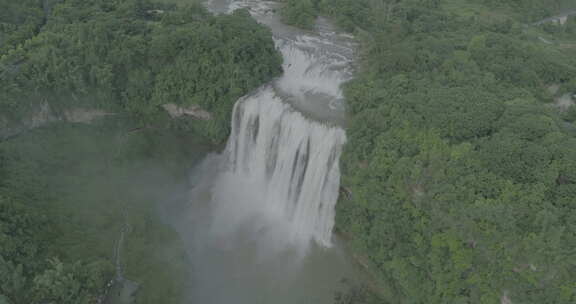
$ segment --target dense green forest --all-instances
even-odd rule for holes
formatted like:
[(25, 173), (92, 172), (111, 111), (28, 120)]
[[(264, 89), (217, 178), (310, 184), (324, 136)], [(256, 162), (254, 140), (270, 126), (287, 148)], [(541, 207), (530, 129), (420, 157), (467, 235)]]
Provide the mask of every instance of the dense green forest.
[(358, 30), (368, 31), (383, 30), (380, 26), (392, 17), (408, 13), (407, 3), (414, 8), (419, 7), (420, 9), (433, 8), (440, 6), (451, 9), (444, 11), (448, 14), (470, 14), (479, 16), (512, 18), (525, 23), (529, 23), (553, 16), (565, 10), (575, 10), (573, 0), (480, 0), (476, 1), (468, 0), (363, 0), (356, 1), (344, 0), (278, 0), (284, 3), (281, 14), (285, 23), (309, 29), (314, 25), (315, 18), (322, 14), (331, 17), (343, 29), (351, 32)]
[[(343, 30), (352, 31), (362, 43), (356, 78), (344, 87), (350, 112), (349, 139), (342, 161), (344, 190), (337, 208), (337, 230), (351, 242), (352, 251), (371, 276), (368, 287), (339, 298), (341, 303), (509, 303), (576, 303), (576, 125), (575, 106), (560, 111), (554, 100), (563, 94), (576, 91), (576, 17), (563, 26), (546, 24), (539, 27), (526, 25), (575, 5), (570, 1), (528, 0), (522, 1), (405, 0), (290, 0), (283, 13), (287, 22), (309, 28), (317, 15), (330, 16)], [(307, 16), (303, 20), (292, 16)]]
[(229, 118), (234, 101), (280, 72), (281, 58), (276, 52), (268, 30), (254, 21), (246, 11), (240, 10), (231, 15), (211, 16), (199, 3), (177, 8), (174, 4), (156, 3), (145, 0), (111, 0), (91, 1), (69, 0), (28, 0), (20, 1), (0, 0), (0, 113), (16, 120), (42, 102), (49, 103), (53, 109), (64, 109), (70, 106), (96, 108), (126, 114), (147, 124), (166, 116), (160, 106), (169, 103), (185, 106), (196, 105), (212, 114), (213, 119), (203, 122), (194, 120), (192, 127), (217, 142), (224, 140), (229, 130)]
[[(233, 101), (280, 73), (281, 58), (276, 52), (269, 30), (257, 24), (243, 9), (231, 15), (212, 16), (198, 3), (179, 7), (169, 1), (153, 2), (144, 0), (0, 0), (0, 123), (17, 123), (46, 103), (58, 114), (70, 108), (99, 109), (118, 114), (90, 126), (57, 123), (0, 142), (0, 304), (19, 304), (42, 303), (65, 304), (96, 303), (115, 274), (114, 250), (122, 230), (128, 228), (121, 261), (127, 278), (138, 282), (137, 303), (180, 303), (185, 290), (187, 261), (176, 233), (160, 221), (154, 206), (180, 180), (185, 179), (191, 160), (198, 151), (190, 151), (185, 147), (198, 147), (196, 138), (202, 137), (211, 142), (222, 143), (228, 132)], [(196, 105), (213, 114), (209, 121), (187, 119), (171, 120), (160, 106), (167, 103), (185, 106)]]
[(128, 132), (135, 125), (119, 120), (113, 120), (94, 126), (86, 126), (70, 124), (55, 124), (0, 143), (0, 304), (54, 303), (63, 304), (96, 303), (96, 298), (104, 294), (106, 285), (115, 275), (114, 249), (124, 226), (129, 225), (121, 257), (126, 277), (141, 284), (136, 298), (138, 303), (180, 303), (187, 279), (185, 254), (176, 233), (161, 223), (155, 211), (154, 203), (166, 196), (189, 167), (181, 164), (190, 162), (200, 151), (186, 151), (178, 142), (185, 141), (195, 147), (194, 136), (167, 130), (156, 130)]
[[(576, 303), (576, 106), (561, 108), (556, 99), (576, 91), (576, 17), (562, 25), (531, 23), (574, 7), (571, 0), (286, 0), (281, 12), (284, 22), (311, 29), (317, 16), (328, 16), (343, 30), (354, 33), (361, 43), (355, 79), (345, 86), (350, 120), (347, 130), (349, 141), (342, 159), (343, 189), (337, 208), (337, 229), (369, 277), (366, 285), (338, 297), (339, 304), (456, 303)], [(137, 303), (178, 303), (185, 280), (183, 250), (172, 230), (164, 227), (152, 210), (157, 195), (151, 189), (169, 189), (187, 169), (177, 167), (193, 153), (170, 141), (193, 141), (175, 129), (191, 129), (217, 143), (226, 138), (233, 101), (280, 72), (280, 58), (267, 31), (241, 10), (229, 16), (211, 16), (200, 5), (178, 6), (141, 0), (0, 0), (0, 119), (18, 120), (44, 102), (59, 111), (71, 107), (95, 108), (122, 114), (93, 126), (56, 124), (0, 143), (0, 304), (57, 303), (94, 303), (114, 274), (113, 247), (126, 222), (131, 228), (126, 247), (126, 277), (141, 283)], [(161, 104), (197, 105), (213, 114), (212, 121), (168, 120)]]

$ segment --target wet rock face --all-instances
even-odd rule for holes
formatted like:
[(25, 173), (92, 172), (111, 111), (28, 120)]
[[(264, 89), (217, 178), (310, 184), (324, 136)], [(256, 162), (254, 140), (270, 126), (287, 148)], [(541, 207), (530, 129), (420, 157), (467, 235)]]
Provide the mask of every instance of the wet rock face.
[(172, 103), (161, 105), (168, 113), (172, 118), (178, 118), (184, 116), (190, 116), (196, 119), (205, 120), (211, 120), (213, 116), (209, 112), (204, 110), (200, 107), (196, 105), (192, 105), (187, 107), (182, 107)]

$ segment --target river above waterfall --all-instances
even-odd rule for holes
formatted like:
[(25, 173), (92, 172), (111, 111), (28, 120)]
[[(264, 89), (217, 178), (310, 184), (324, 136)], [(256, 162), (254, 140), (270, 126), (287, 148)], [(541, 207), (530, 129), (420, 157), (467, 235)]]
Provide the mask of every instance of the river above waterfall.
[(255, 19), (271, 29), (277, 47), (284, 59), (282, 76), (237, 101), (232, 116), (230, 137), (225, 150), (220, 154), (212, 154), (193, 170), (190, 185), (165, 208), (167, 217), (174, 223), (186, 245), (192, 266), (192, 279), (188, 302), (207, 304), (270, 304), (333, 303), (337, 292), (345, 290), (354, 277), (352, 269), (332, 232), (340, 180), (339, 159), (346, 137), (343, 127), (345, 119), (345, 103), (340, 86), (352, 76), (351, 67), (354, 45), (351, 37), (337, 33), (326, 20), (319, 20), (314, 31), (304, 31), (282, 24), (276, 14), (278, 3), (265, 1), (239, 1), (213, 0), (207, 4), (213, 13), (230, 13), (237, 9), (246, 8)]
[(352, 78), (352, 63), (354, 59), (355, 42), (350, 35), (338, 32), (325, 18), (318, 18), (313, 31), (302, 30), (282, 23), (277, 13), (280, 3), (271, 1), (247, 0), (209, 0), (206, 6), (214, 13), (229, 13), (242, 8), (248, 9), (253, 18), (271, 30), (277, 47), (282, 54), (284, 61), (283, 65), (284, 75), (273, 83), (276, 93), (281, 96), (283, 100), (302, 113), (315, 120), (343, 125), (345, 119), (345, 105), (341, 85)]

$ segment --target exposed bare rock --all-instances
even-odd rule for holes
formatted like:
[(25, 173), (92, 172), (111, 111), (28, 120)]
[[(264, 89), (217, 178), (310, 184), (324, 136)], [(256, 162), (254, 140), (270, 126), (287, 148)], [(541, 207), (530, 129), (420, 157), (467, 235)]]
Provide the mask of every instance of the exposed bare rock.
[(16, 123), (12, 122), (6, 117), (0, 117), (0, 140), (14, 136), (28, 130), (40, 127), (50, 122), (58, 120), (53, 114), (50, 106), (47, 102), (43, 102), (30, 114), (26, 117)]
[(509, 292), (505, 291), (502, 296), (500, 300), (500, 304), (513, 304), (511, 300), (508, 295), (508, 293)]
[(208, 120), (212, 119), (212, 115), (208, 112), (196, 105), (192, 105), (188, 107), (182, 107), (172, 103), (161, 105), (168, 113), (172, 118), (177, 118), (183, 116), (190, 116), (196, 119), (204, 120)]
[(44, 102), (36, 109), (28, 120), (24, 120), (23, 123), (28, 129), (31, 129), (43, 126), (47, 123), (58, 120), (53, 114), (53, 112), (50, 106), (47, 102)]
[[(47, 124), (58, 121), (74, 123), (82, 123), (89, 124), (94, 122), (95, 120), (117, 114), (97, 109), (79, 108), (71, 108), (58, 112), (54, 111), (48, 102), (43, 102), (37, 106), (35, 110), (17, 122), (12, 122), (6, 117), (0, 115), (0, 140), (15, 136), (26, 131), (41, 127)], [(188, 116), (195, 119), (206, 120), (212, 119), (212, 115), (195, 104), (188, 107), (183, 107), (170, 103), (162, 106), (172, 118), (176, 118), (184, 116)]]
[(11, 122), (8, 118), (0, 116), (0, 140), (15, 136), (26, 131), (41, 127), (52, 122), (61, 121), (75, 123), (91, 123), (96, 119), (115, 114), (95, 109), (72, 108), (64, 111), (58, 114), (53, 110), (48, 102), (43, 102), (37, 106), (37, 108), (29, 114), (24, 117), (17, 122)]
[(152, 10), (148, 10), (147, 13), (150, 14), (155, 14), (160, 15), (165, 13), (165, 11), (163, 10), (158, 9), (154, 9)]
[(576, 105), (574, 100), (576, 95), (568, 94), (566, 94), (556, 99), (555, 105), (559, 110), (564, 111), (568, 110), (571, 106), (575, 106)]
[(550, 23), (558, 25), (565, 25), (569, 17), (576, 15), (576, 10), (569, 10), (571, 11), (566, 11), (559, 15), (550, 17), (533, 23), (533, 25), (541, 25), (546, 23)]
[(540, 41), (546, 44), (553, 44), (553, 42), (546, 39), (540, 36), (538, 37)]
[(64, 110), (64, 117), (65, 121), (76, 123), (91, 123), (95, 120), (103, 117), (117, 114), (99, 110), (86, 109), (78, 108), (72, 108), (74, 109)]

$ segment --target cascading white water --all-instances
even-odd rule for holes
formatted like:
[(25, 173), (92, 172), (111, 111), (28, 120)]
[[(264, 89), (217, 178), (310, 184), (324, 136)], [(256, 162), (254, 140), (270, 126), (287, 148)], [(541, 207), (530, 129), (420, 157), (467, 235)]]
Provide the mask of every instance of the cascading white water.
[[(350, 62), (344, 57), (338, 56), (338, 53), (323, 52), (309, 47), (319, 40), (313, 37), (307, 36), (301, 36), (294, 40), (275, 39), (275, 43), (277, 47), (281, 52), (284, 59), (284, 73), (281, 78), (277, 83), (278, 88), (283, 92), (287, 92), (301, 102), (305, 101), (310, 99), (308, 94), (313, 93), (324, 95), (340, 102), (343, 98), (340, 86), (347, 78), (346, 74), (338, 69), (344, 67)], [(334, 111), (334, 104), (332, 108)]]
[[(255, 191), (258, 195), (251, 198), (248, 204), (241, 200), (234, 202), (224, 199), (226, 203), (243, 204), (244, 214), (253, 219), (272, 222), (276, 227), (281, 227), (289, 240), (296, 244), (313, 240), (324, 246), (330, 246), (332, 229), (334, 222), (334, 208), (338, 195), (340, 174), (338, 161), (345, 138), (345, 133), (341, 128), (311, 121), (285, 103), (276, 95), (270, 86), (257, 93), (238, 102), (234, 110), (232, 133), (225, 153), (228, 159), (228, 167), (225, 174), (228, 181), (232, 180), (243, 184), (238, 192)], [(223, 201), (222, 197), (218, 196), (219, 187), (217, 187), (217, 201)], [(229, 181), (225, 186), (230, 187)]]
[(289, 304), (300, 303), (333, 304), (335, 292), (345, 289), (341, 280), (354, 278), (353, 270), (332, 235), (335, 207), (339, 191), (339, 157), (346, 138), (342, 125), (344, 120), (344, 102), (340, 85), (351, 77), (350, 64), (353, 57), (353, 43), (350, 38), (335, 32), (329, 24), (320, 19), (315, 32), (307, 32), (283, 25), (275, 13), (280, 3), (258, 0), (209, 0), (208, 7), (215, 13), (228, 13), (238, 8), (247, 8), (255, 19), (269, 27), (272, 31), (276, 46), (283, 56), (283, 75), (249, 95), (237, 101), (233, 112), (230, 138), (223, 153), (210, 155), (193, 172), (186, 210), (177, 216), (179, 231), (186, 242), (193, 269), (189, 303), (220, 304)]
[(267, 239), (267, 243), (297, 244), (305, 249), (312, 240), (323, 247), (330, 247), (336, 202), (338, 197), (340, 176), (339, 159), (342, 147), (346, 140), (345, 131), (337, 125), (343, 120), (343, 98), (340, 85), (350, 77), (351, 47), (336, 38), (333, 31), (320, 31), (320, 36), (294, 32), (294, 28), (287, 31), (276, 20), (268, 2), (262, 1), (233, 1), (229, 11), (246, 6), (257, 20), (268, 25), (273, 31), (276, 45), (284, 57), (284, 74), (271, 84), (259, 89), (256, 93), (239, 100), (235, 106), (232, 121), (232, 131), (223, 158), (225, 163), (212, 188), (212, 231), (217, 235), (225, 236), (240, 232), (244, 233), (244, 238)]

